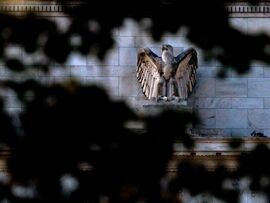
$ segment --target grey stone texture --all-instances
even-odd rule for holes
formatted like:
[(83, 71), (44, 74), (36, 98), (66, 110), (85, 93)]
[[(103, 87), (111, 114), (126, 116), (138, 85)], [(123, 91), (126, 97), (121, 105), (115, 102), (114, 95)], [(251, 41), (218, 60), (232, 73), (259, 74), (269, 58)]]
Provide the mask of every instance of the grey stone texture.
[(216, 127), (219, 128), (233, 128), (231, 129), (238, 128), (248, 128), (247, 110), (245, 109), (216, 109)]
[(260, 108), (264, 108), (264, 105), (263, 98), (232, 98), (232, 106), (230, 107), (235, 108), (247, 109)]
[[(64, 68), (58, 64), (53, 64), (54, 68), (50, 73), (30, 72), (28, 74), (45, 84), (49, 84), (74, 78), (86, 84), (95, 84), (100, 85), (107, 90), (110, 96), (116, 100), (125, 100), (136, 112), (143, 113), (142, 109), (155, 104), (157, 102), (145, 99), (136, 77), (137, 50), (142, 47), (149, 47), (160, 56), (161, 52), (161, 45), (164, 43), (170, 43), (175, 49), (175, 56), (190, 47), (194, 47), (198, 51), (199, 65), (197, 73), (198, 78), (196, 86), (188, 104), (194, 111), (198, 112), (202, 122), (194, 131), (202, 136), (250, 136), (252, 131), (263, 132), (265, 135), (270, 136), (270, 66), (257, 62), (253, 62), (248, 73), (239, 75), (228, 67), (227, 76), (224, 80), (217, 77), (217, 73), (224, 67), (215, 60), (207, 61), (204, 60), (203, 51), (199, 49), (185, 38), (186, 33), (185, 29), (181, 29), (176, 35), (167, 34), (162, 38), (161, 42), (154, 41), (143, 29), (144, 25), (149, 21), (146, 20), (140, 25), (129, 19), (124, 22), (124, 27), (115, 29), (113, 33), (115, 40), (115, 47), (109, 51), (107, 57), (104, 61), (100, 61), (96, 58), (92, 56), (81, 56), (78, 54), (71, 55)], [(256, 33), (263, 31), (270, 33), (270, 23), (269, 18), (230, 18), (231, 24), (244, 33)], [(9, 91), (5, 91), (0, 88), (0, 93), (4, 98), (6, 105), (10, 112), (15, 112), (22, 108), (21, 104), (14, 99), (16, 95)], [(26, 64), (31, 64), (38, 58), (28, 56), (19, 46), (8, 50), (11, 56), (23, 59)], [(21, 75), (15, 74), (4, 68), (0, 61), (0, 80), (11, 78), (17, 80), (24, 79)], [(64, 30), (65, 27), (65, 19), (57, 19)]]
[(210, 109), (223, 108), (221, 109), (226, 108), (224, 109), (232, 108), (232, 98), (220, 98), (216, 97), (212, 98), (204, 98), (200, 97), (202, 98), (197, 98), (195, 101), (195, 107), (200, 109), (201, 108)]
[(247, 79), (243, 78), (226, 78), (228, 79), (224, 79), (216, 80), (216, 96), (219, 97), (232, 98), (243, 97), (247, 97)]
[(201, 120), (201, 127), (204, 128), (214, 128), (212, 127), (216, 125), (216, 114), (215, 109), (199, 109), (198, 112), (198, 114)]
[(270, 82), (269, 78), (261, 78), (257, 79), (253, 78), (249, 78), (248, 81), (248, 96), (251, 97), (262, 97), (262, 98), (266, 97), (270, 97)]
[(119, 36), (115, 38), (116, 42), (118, 47), (135, 47), (135, 37), (129, 36)]
[(119, 48), (119, 60), (120, 66), (125, 65), (125, 66), (128, 65), (136, 66), (137, 62), (137, 49), (135, 48)]
[(196, 98), (205, 97), (215, 97), (215, 84), (216, 80), (213, 78), (198, 78), (196, 86), (194, 92)]

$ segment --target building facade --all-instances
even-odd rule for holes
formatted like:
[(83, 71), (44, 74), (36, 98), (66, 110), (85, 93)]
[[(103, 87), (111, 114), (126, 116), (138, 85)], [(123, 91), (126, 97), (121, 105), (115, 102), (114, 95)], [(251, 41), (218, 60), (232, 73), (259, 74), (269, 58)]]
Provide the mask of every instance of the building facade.
[[(240, 75), (229, 69), (227, 77), (223, 79), (217, 78), (217, 73), (223, 66), (217, 61), (204, 61), (203, 52), (188, 41), (185, 36), (185, 32), (181, 30), (175, 35), (167, 35), (163, 37), (161, 42), (156, 42), (131, 19), (126, 19), (123, 26), (115, 29), (113, 35), (116, 43), (113, 49), (109, 51), (108, 57), (100, 63), (94, 56), (84, 56), (74, 53), (65, 64), (65, 70), (56, 63), (49, 74), (40, 72), (34, 75), (37, 80), (49, 83), (63, 81), (67, 79), (74, 78), (85, 84), (97, 84), (103, 86), (114, 100), (125, 100), (137, 113), (144, 113), (156, 105), (156, 101), (150, 101), (145, 98), (136, 77), (137, 49), (144, 47), (149, 47), (160, 56), (162, 44), (171, 44), (175, 49), (175, 55), (192, 46), (197, 50), (199, 59), (198, 78), (195, 89), (188, 101), (188, 106), (200, 115), (202, 123), (194, 132), (199, 136), (197, 148), (190, 150), (186, 149), (179, 143), (175, 144), (174, 159), (169, 167), (171, 173), (176, 169), (175, 162), (191, 159), (203, 163), (211, 170), (221, 161), (225, 161), (225, 165), (231, 170), (237, 166), (236, 160), (239, 151), (230, 150), (226, 147), (228, 143), (227, 137), (241, 136), (246, 137), (242, 151), (252, 150), (255, 144), (262, 143), (270, 144), (270, 140), (263, 138), (250, 138), (251, 133), (255, 131), (270, 136), (270, 66), (254, 62), (249, 73)], [(266, 32), (270, 34), (270, 3), (263, 3), (251, 6), (243, 2), (227, 4), (227, 8), (230, 13), (230, 21), (233, 26), (245, 33), (250, 34), (261, 32)], [(67, 25), (67, 15), (62, 12), (64, 6), (72, 6), (78, 2), (72, 2), (66, 5), (61, 5), (56, 2), (48, 1), (14, 1), (0, 1), (0, 12), (9, 13), (15, 15), (21, 15), (26, 12), (34, 12), (38, 15), (47, 17), (57, 22), (63, 30)], [(13, 93), (2, 93), (10, 112), (17, 112), (23, 107), (17, 102)], [(255, 195), (248, 190), (241, 202), (265, 202), (259, 195)], [(14, 76), (0, 63), (0, 78), (6, 79)], [(19, 48), (13, 53), (22, 59), (27, 59), (27, 54)], [(7, 154), (0, 154), (0, 160), (7, 158)], [(0, 168), (5, 168), (5, 163), (0, 161)], [(213, 200), (209, 202), (218, 202)]]
[[(267, 136), (270, 135), (270, 93), (269, 89), (270, 81), (270, 66), (255, 62), (251, 66), (251, 71), (243, 75), (239, 75), (229, 69), (226, 79), (219, 79), (216, 74), (222, 66), (218, 61), (203, 61), (203, 52), (188, 41), (185, 37), (185, 33), (181, 30), (175, 35), (167, 35), (162, 38), (161, 42), (156, 42), (133, 21), (130, 19), (126, 19), (123, 26), (114, 30), (113, 35), (116, 43), (113, 49), (109, 51), (108, 57), (102, 62), (98, 61), (94, 56), (81, 56), (75, 53), (67, 60), (64, 71), (56, 65), (50, 75), (40, 73), (35, 77), (50, 81), (60, 81), (73, 77), (84, 83), (90, 83), (99, 84), (105, 87), (113, 98), (117, 99), (124, 100), (136, 111), (141, 113), (151, 105), (155, 104), (155, 101), (149, 101), (145, 99), (136, 77), (137, 50), (142, 47), (148, 47), (158, 54), (161, 54), (161, 45), (167, 43), (175, 47), (175, 55), (189, 47), (193, 47), (197, 49), (199, 58), (198, 79), (195, 89), (190, 98), (187, 105), (197, 112), (198, 112), (202, 120), (202, 125), (198, 127), (195, 133), (201, 136), (216, 136), (220, 137), (233, 136), (250, 136), (253, 131), (263, 133)], [(230, 13), (230, 21), (233, 26), (245, 33), (250, 34), (261, 32), (270, 32), (269, 16), (270, 16), (270, 3), (262, 3), (256, 6), (251, 6), (242, 2), (228, 4), (227, 8)], [(46, 16), (58, 22), (64, 29), (67, 16), (62, 11), (64, 6), (71, 6), (77, 3), (72, 1), (69, 5), (61, 5), (56, 2), (48, 1), (36, 2), (38, 1), (2, 1), (0, 5), (0, 11), (19, 15), (25, 12), (34, 12), (39, 15)], [(8, 108), (13, 109), (20, 108), (20, 104), (13, 102), (8, 102)], [(9, 75), (2, 65), (1, 70), (1, 77), (8, 77)], [(20, 57), (25, 58), (23, 51), (17, 53)], [(12, 100), (12, 94), (9, 99), (8, 95), (6, 100)]]

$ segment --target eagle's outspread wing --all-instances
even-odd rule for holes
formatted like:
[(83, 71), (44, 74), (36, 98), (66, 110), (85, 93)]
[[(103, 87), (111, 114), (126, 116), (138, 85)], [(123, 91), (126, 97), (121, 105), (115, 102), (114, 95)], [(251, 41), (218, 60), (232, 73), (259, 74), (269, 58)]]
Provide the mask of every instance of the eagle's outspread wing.
[(193, 89), (196, 82), (196, 70), (198, 66), (198, 64), (197, 53), (195, 49), (191, 48), (183, 52), (176, 57), (175, 58), (177, 65), (177, 67), (175, 75), (176, 83), (178, 92), (178, 96), (182, 99), (187, 99), (189, 94), (191, 93)]
[(155, 98), (157, 98), (158, 90), (158, 83), (161, 76), (162, 68), (162, 61), (160, 57), (158, 56), (148, 48), (144, 48), (146, 49), (139, 49), (138, 53), (137, 62), (137, 76), (138, 80), (141, 85), (143, 92), (148, 99)]

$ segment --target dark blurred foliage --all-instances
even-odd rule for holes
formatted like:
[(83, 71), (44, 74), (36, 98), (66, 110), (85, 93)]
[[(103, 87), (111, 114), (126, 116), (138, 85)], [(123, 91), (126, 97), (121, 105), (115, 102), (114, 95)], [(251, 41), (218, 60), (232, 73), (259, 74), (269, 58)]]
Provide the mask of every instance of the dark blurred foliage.
[[(50, 87), (45, 87), (34, 81), (30, 80), (22, 83), (18, 83), (11, 81), (5, 83), (19, 93), (19, 98), (25, 103), (25, 109), (20, 116), (22, 135), (18, 136), (13, 130), (6, 115), (2, 117), (7, 123), (2, 131), (6, 135), (5, 140), (10, 149), (9, 170), (12, 179), (7, 188), (7, 193), (3, 194), (2, 198), (9, 194), (7, 198), (12, 202), (99, 202), (102, 196), (109, 198), (109, 202), (136, 202), (140, 201), (151, 202), (164, 202), (160, 190), (160, 179), (166, 175), (167, 163), (171, 157), (173, 150), (173, 141), (180, 135), (185, 133), (185, 128), (193, 119), (196, 123), (195, 117), (185, 112), (175, 112), (169, 111), (157, 117), (150, 117), (146, 119), (146, 131), (139, 132), (131, 130), (125, 127), (127, 121), (139, 121), (138, 117), (122, 102), (113, 102), (103, 90), (94, 86), (82, 86), (73, 82), (62, 84), (56, 84)], [(69, 193), (64, 191), (60, 180), (65, 174), (72, 175), (79, 183), (78, 187)], [(27, 188), (33, 186), (34, 194), (20, 198), (14, 194), (12, 187), (17, 184)], [(171, 125), (174, 117), (181, 119), (176, 121), (174, 125), (169, 128), (165, 127)], [(12, 142), (7, 142), (10, 138), (13, 137)], [(31, 91), (31, 97), (27, 96)]]
[[(269, 149), (265, 146), (259, 146), (253, 151), (240, 156), (238, 170), (231, 172), (221, 165), (211, 173), (203, 166), (184, 162), (180, 164), (174, 178), (168, 178), (166, 173), (167, 165), (173, 154), (173, 142), (178, 139), (191, 149), (195, 144), (185, 129), (198, 122), (195, 116), (187, 112), (166, 111), (154, 117), (140, 118), (122, 102), (112, 101), (102, 89), (92, 86), (83, 86), (74, 82), (45, 86), (32, 79), (24, 82), (6, 81), (0, 85), (13, 89), (24, 106), (17, 123), (6, 113), (2, 100), (0, 104), (0, 140), (4, 151), (7, 147), (10, 154), (8, 161), (9, 180), (0, 179), (0, 201), (5, 200), (12, 203), (31, 202), (45, 203), (50, 202), (80, 203), (91, 202), (129, 203), (142, 202), (150, 203), (169, 202), (174, 203), (179, 202), (179, 192), (187, 188), (191, 195), (207, 192), (227, 202), (238, 202), (239, 190), (235, 188), (224, 188), (223, 184), (226, 179), (237, 180), (243, 177), (250, 177), (252, 190), (261, 191), (269, 196)], [(47, 71), (52, 63), (64, 64), (71, 53), (76, 51), (82, 54), (93, 54), (102, 59), (113, 45), (112, 30), (122, 25), (127, 16), (140, 23), (146, 18), (151, 18), (151, 23), (144, 28), (150, 32), (155, 40), (161, 40), (165, 32), (175, 33), (182, 28), (187, 28), (187, 38), (198, 47), (202, 48), (208, 58), (215, 58), (225, 65), (235, 69), (239, 73), (247, 71), (251, 62), (257, 60), (269, 63), (269, 47), (270, 39), (266, 34), (246, 35), (229, 26), (228, 17), (224, 5), (227, 1), (217, 0), (197, 1), (193, 0), (183, 1), (169, 0), (147, 1), (138, 0), (134, 1), (85, 1), (82, 6), (67, 8), (65, 12), (72, 16), (70, 27), (65, 31), (60, 31), (56, 24), (48, 19), (29, 14), (23, 17), (18, 17), (0, 14), (0, 57), (11, 70), (21, 72), (28, 68), (40, 68)], [(45, 60), (34, 61), (32, 65), (6, 55), (6, 49), (11, 45), (22, 47), (26, 53), (43, 55)], [(135, 131), (125, 127), (128, 121), (144, 122), (145, 131)], [(236, 148), (241, 146), (241, 140), (232, 140), (231, 147)], [(73, 43), (73, 36), (80, 39), (80, 43)], [(160, 184), (164, 178), (166, 185)], [(69, 1), (59, 1), (65, 3)]]

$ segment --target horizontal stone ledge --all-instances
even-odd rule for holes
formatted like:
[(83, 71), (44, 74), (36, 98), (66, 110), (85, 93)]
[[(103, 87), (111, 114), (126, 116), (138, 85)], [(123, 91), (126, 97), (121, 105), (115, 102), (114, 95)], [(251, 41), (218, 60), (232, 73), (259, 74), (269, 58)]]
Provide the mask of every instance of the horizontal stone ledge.
[(62, 12), (63, 10), (63, 6), (61, 5), (27, 5), (0, 5), (0, 11), (3, 12)]
[[(270, 138), (266, 137), (245, 137), (237, 139), (235, 138), (223, 138), (225, 137), (207, 138), (196, 137), (192, 138), (194, 139), (196, 146), (190, 149), (185, 147), (183, 143), (177, 140), (174, 146), (175, 155), (191, 155), (195, 152), (194, 156), (195, 155), (231, 155), (238, 154), (242, 152), (248, 152), (254, 150), (257, 145), (262, 144), (266, 145), (266, 146), (270, 147)], [(229, 144), (234, 140), (241, 141), (241, 146), (240, 144), (239, 148), (234, 148), (236, 149), (231, 148)]]
[(250, 18), (255, 17), (266, 17), (266, 18), (270, 17), (270, 3), (266, 2), (262, 2), (255, 5), (252, 5), (245, 2), (240, 2), (236, 3), (230, 3), (226, 4), (226, 10), (229, 14), (229, 17), (246, 17)]
[(270, 13), (270, 5), (258, 5), (252, 6), (254, 5), (250, 5), (244, 4), (246, 5), (227, 5), (226, 8), (229, 13)]
[(222, 163), (227, 169), (231, 170), (235, 170), (238, 166), (239, 156), (243, 153), (252, 151), (257, 144), (264, 144), (270, 147), (270, 138), (242, 138), (243, 144), (237, 149), (232, 150), (228, 145), (234, 138), (201, 138), (199, 137), (195, 139), (197, 145), (192, 149), (185, 149), (182, 143), (175, 143), (173, 156), (171, 160), (168, 165), (167, 169), (170, 175), (174, 175), (177, 171), (177, 165), (181, 162), (191, 162), (189, 163), (204, 165), (208, 171), (213, 171)]
[(168, 164), (167, 169), (168, 175), (172, 176), (172, 177), (176, 175), (178, 168), (179, 163), (184, 162), (188, 162), (192, 164), (198, 164), (204, 166), (209, 172), (217, 170), (218, 165), (219, 167), (222, 162), (222, 165), (226, 167), (228, 170), (233, 171), (238, 168), (238, 161), (239, 155), (232, 154), (230, 155), (222, 155), (218, 154), (212, 155), (182, 155), (174, 154), (173, 158), (171, 160)]
[[(75, 6), (83, 3), (83, 1), (69, 1), (68, 3), (62, 4), (56, 1), (49, 2), (35, 1), (30, 1), (24, 0), (26, 1), (1, 1), (0, 6), (0, 12), (9, 12), (13, 13), (28, 12), (32, 12), (43, 15), (41, 14), (44, 12), (51, 12), (49, 13), (58, 12), (63, 12), (65, 6), (66, 7)], [(270, 15), (270, 4), (266, 2), (257, 4), (258, 5), (251, 5), (245, 2), (238, 2), (236, 3), (226, 3), (225, 7), (227, 11), (230, 15), (232, 17), (245, 17), (246, 14), (248, 18), (249, 17), (257, 17), (257, 15), (264, 17), (269, 17)], [(269, 14), (269, 15), (261, 15), (259, 14)]]
[(29, 12), (37, 14), (35, 15), (39, 15), (43, 16), (45, 12), (50, 14), (53, 16), (63, 15), (63, 11), (68, 8), (71, 8), (79, 5), (83, 3), (78, 1), (77, 2), (63, 3), (51, 2), (33, 1), (15, 2), (17, 1), (10, 2), (6, 1), (2, 1), (0, 4), (0, 12), (5, 13), (10, 13), (16, 15), (24, 15), (22, 14)]

